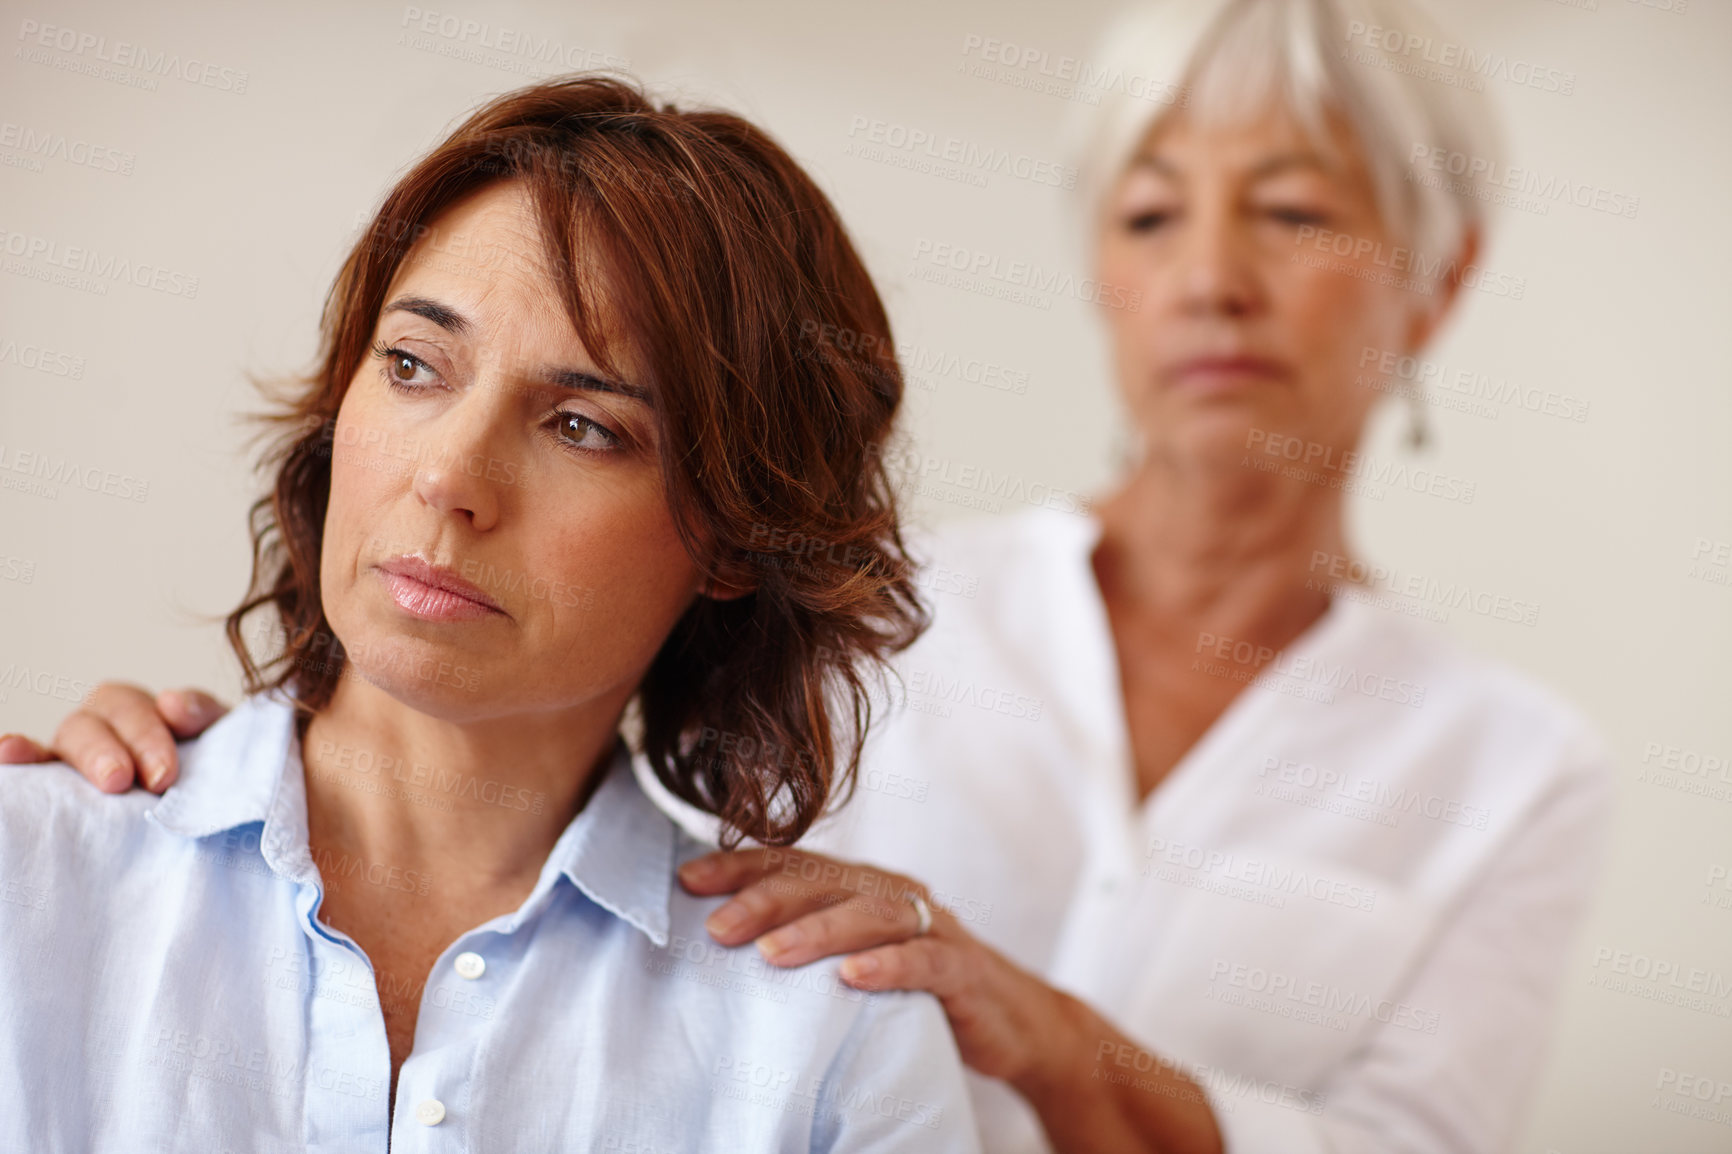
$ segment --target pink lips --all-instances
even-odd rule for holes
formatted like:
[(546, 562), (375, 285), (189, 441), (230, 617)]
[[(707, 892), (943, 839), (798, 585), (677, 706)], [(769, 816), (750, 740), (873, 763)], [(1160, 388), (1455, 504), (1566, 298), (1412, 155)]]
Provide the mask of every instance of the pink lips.
[(1175, 386), (1205, 393), (1225, 392), (1263, 381), (1286, 379), (1289, 375), (1286, 366), (1275, 360), (1249, 355), (1195, 357), (1175, 364), (1168, 369), (1169, 378)]
[(378, 565), (390, 596), (405, 612), (424, 620), (440, 622), (468, 621), (503, 614), (503, 609), (478, 587), (445, 569), (434, 566), (418, 557), (403, 556)]

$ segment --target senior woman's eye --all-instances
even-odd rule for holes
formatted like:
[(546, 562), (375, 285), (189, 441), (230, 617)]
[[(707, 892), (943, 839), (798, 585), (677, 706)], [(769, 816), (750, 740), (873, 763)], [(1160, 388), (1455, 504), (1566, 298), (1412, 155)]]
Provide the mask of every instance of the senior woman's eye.
[(1279, 223), (1292, 226), (1313, 225), (1321, 225), (1327, 223), (1329, 219), (1328, 214), (1318, 209), (1307, 206), (1288, 204), (1271, 204), (1263, 209), (1264, 215)]
[(605, 452), (619, 447), (622, 438), (596, 421), (581, 413), (570, 411), (562, 411), (555, 414), (554, 421), (555, 430), (561, 442), (575, 450), (586, 452)]
[(1126, 214), (1123, 224), (1127, 231), (1135, 233), (1146, 233), (1156, 231), (1170, 221), (1173, 215), (1170, 211), (1156, 209), (1147, 209)]

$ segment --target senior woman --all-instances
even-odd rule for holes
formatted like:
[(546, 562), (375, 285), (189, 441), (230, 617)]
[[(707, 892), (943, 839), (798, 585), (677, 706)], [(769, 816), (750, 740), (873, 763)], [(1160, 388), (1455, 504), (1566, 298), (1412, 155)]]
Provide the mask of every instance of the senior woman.
[[(867, 743), (863, 792), (796, 850), (762, 849), (692, 861), (680, 873), (695, 893), (738, 893), (707, 922), (721, 943), (753, 942), (777, 965), (842, 953), (853, 984), (937, 992), (974, 1077), (975, 1108), (987, 1149), (1011, 1151), (1492, 1151), (1511, 1144), (1543, 1050), (1556, 980), (1589, 891), (1609, 795), (1606, 756), (1586, 723), (1543, 689), (1372, 606), (1338, 579), (1362, 571), (1346, 538), (1343, 494), (1362, 479), (1351, 460), (1374, 404), (1394, 383), (1378, 373), (1424, 347), (1467, 285), (1497, 290), (1476, 265), (1484, 202), (1470, 183), (1440, 183), (1412, 157), (1494, 155), (1470, 75), (1407, 50), (1437, 33), (1396, 0), (1183, 0), (1145, 10), (1114, 32), (1097, 64), (1112, 86), (1092, 116), (1082, 187), (1098, 274), (1140, 307), (1105, 312), (1121, 394), (1142, 444), (1134, 466), (1088, 518), (1045, 512), (947, 527), (926, 545), (936, 568), (979, 582), (976, 597), (939, 597), (935, 627), (897, 663), (910, 705)], [(55, 744), (96, 779), (107, 759), (118, 790), (131, 780), (135, 754), (158, 783), (173, 774), (168, 731), (140, 691), (109, 686), (63, 726)], [(208, 701), (170, 694), (159, 707), (182, 733), (206, 723)]]
[[(341, 270), (327, 303), (320, 368), (290, 395), (271, 496), (254, 508), (254, 588), (228, 625), (255, 694), (185, 750), (178, 781), (165, 795), (109, 799), (51, 768), (13, 776), (0, 809), (0, 1148), (23, 1150), (975, 1150), (962, 1067), (937, 1003), (928, 995), (861, 995), (824, 966), (786, 973), (708, 943), (701, 920), (717, 902), (680, 891), (675, 866), (708, 848), (681, 833), (639, 788), (620, 729), (629, 702), (642, 753), (664, 786), (714, 817), (730, 836), (786, 844), (813, 820), (856, 759), (870, 666), (922, 626), (880, 453), (901, 393), (896, 371), (802, 360), (787, 334), (810, 322), (889, 332), (871, 283), (824, 197), (777, 145), (736, 116), (659, 108), (618, 80), (582, 76), (532, 86), (486, 104), (398, 182)], [(855, 570), (789, 573), (752, 565), (747, 547), (764, 516), (850, 542)], [(800, 761), (763, 765), (703, 746), (715, 727), (809, 751)], [(287, 643), (272, 662), (254, 653), (246, 624), (260, 608), (274, 612)]]
[[(724, 943), (756, 939), (769, 957), (794, 964), (835, 951), (856, 952), (842, 971), (863, 986), (931, 989), (942, 997), (966, 1061), (981, 1074), (975, 1106), (989, 1150), (1225, 1150), (1249, 1154), (1498, 1151), (1513, 1145), (1540, 1062), (1566, 953), (1591, 891), (1609, 805), (1609, 758), (1588, 724), (1546, 690), (1378, 607), (1345, 578), (1364, 571), (1346, 537), (1344, 493), (1368, 479), (1357, 453), (1373, 405), (1402, 382), (1381, 374), (1422, 350), (1464, 292), (1509, 289), (1477, 265), (1485, 201), (1469, 183), (1437, 182), (1425, 158), (1495, 156), (1475, 78), (1409, 48), (1449, 42), (1404, 3), (1363, 0), (1177, 0), (1142, 12), (1115, 31), (1100, 69), (1125, 83), (1091, 112), (1083, 187), (1099, 279), (1141, 299), (1138, 309), (1104, 310), (1121, 396), (1142, 444), (1135, 465), (1088, 518), (1044, 510), (946, 529), (931, 551), (943, 570), (979, 579), (975, 598), (943, 597), (932, 629), (899, 663), (912, 707), (870, 742), (861, 797), (802, 847), (892, 868), (948, 905), (922, 937), (919, 917), (848, 890), (884, 891), (884, 878), (835, 884), (783, 850), (695, 862), (682, 873), (701, 892), (740, 891), (710, 922)], [(1164, 106), (1134, 97), (1147, 91), (1180, 94)]]

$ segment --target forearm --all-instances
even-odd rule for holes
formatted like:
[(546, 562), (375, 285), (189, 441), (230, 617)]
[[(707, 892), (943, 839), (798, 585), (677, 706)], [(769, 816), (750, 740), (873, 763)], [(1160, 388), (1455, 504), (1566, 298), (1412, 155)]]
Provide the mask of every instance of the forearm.
[(1046, 1059), (1011, 1082), (1036, 1111), (1054, 1149), (1064, 1154), (1140, 1151), (1163, 1154), (1221, 1154), (1223, 1147), (1219, 1128), (1204, 1091), (1171, 1062), (1143, 1050), (1083, 1002), (1060, 993), (1064, 1028), (1046, 1051)]

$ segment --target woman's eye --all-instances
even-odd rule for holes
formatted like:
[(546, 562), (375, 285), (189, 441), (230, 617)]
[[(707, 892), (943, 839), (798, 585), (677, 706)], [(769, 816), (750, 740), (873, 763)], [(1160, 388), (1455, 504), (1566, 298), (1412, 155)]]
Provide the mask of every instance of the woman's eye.
[(1160, 210), (1148, 210), (1127, 215), (1125, 219), (1125, 227), (1128, 232), (1143, 233), (1155, 231), (1170, 221), (1171, 213)]
[(612, 449), (619, 444), (619, 438), (612, 432), (593, 420), (579, 413), (567, 412), (558, 414), (557, 425), (560, 437), (575, 448), (597, 451)]
[(413, 355), (399, 348), (381, 348), (375, 350), (383, 362), (384, 374), (388, 383), (394, 387), (413, 389), (421, 388), (434, 383), (436, 377), (426, 363)]

